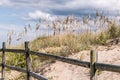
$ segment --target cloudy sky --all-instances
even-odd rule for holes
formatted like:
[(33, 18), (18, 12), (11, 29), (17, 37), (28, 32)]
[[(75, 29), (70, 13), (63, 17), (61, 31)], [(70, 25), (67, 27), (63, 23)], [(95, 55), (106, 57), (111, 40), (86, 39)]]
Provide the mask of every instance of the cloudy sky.
[(34, 24), (39, 18), (41, 19), (45, 19), (49, 17), (51, 20), (54, 19), (55, 16), (61, 16), (74, 15), (78, 16), (86, 14), (91, 14), (95, 13), (96, 10), (109, 11), (112, 13), (115, 11), (119, 11), (120, 9), (120, 0), (0, 0), (0, 38), (0, 44), (1, 46), (1, 42), (8, 40), (4, 37), (2, 36), (7, 36), (7, 32), (10, 30), (14, 30), (18, 31), (24, 28), (25, 25), (31, 23), (29, 24)]

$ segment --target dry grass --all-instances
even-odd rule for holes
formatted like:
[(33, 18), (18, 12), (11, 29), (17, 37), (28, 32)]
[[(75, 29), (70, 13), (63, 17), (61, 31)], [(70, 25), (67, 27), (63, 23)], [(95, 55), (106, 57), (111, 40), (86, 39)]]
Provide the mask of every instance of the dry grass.
[(81, 34), (75, 34), (71, 33), (69, 34), (59, 35), (48, 37), (40, 37), (35, 40), (31, 42), (31, 49), (37, 51), (44, 50), (44, 52), (52, 53), (58, 55), (66, 56), (71, 54), (74, 53), (81, 51), (81, 50), (90, 49), (91, 45), (105, 45), (107, 40), (115, 38), (120, 37), (120, 29), (119, 25), (117, 25), (114, 23), (105, 30), (101, 32), (97, 33), (88, 32)]
[[(107, 40), (115, 38), (120, 37), (120, 24), (116, 23), (116, 20), (114, 19), (112, 20), (100, 13), (96, 13), (96, 15), (93, 21), (94, 21), (94, 24), (95, 30), (91, 30), (93, 29), (90, 27), (91, 23), (90, 19), (92, 18), (90, 16), (84, 17), (82, 21), (80, 20), (74, 16), (69, 16), (63, 19), (58, 18), (55, 20), (51, 22), (45, 22), (46, 27), (48, 28), (48, 36), (41, 36), (30, 42), (30, 46), (31, 50), (36, 51), (44, 52), (53, 54), (63, 56), (67, 56), (71, 54), (76, 53), (83, 50), (89, 49), (93, 48), (90, 46), (95, 45), (105, 45)], [(8, 57), (7, 61), (5, 61), (9, 64), (22, 67), (24, 68), (25, 66), (25, 57), (21, 57), (24, 55), (14, 54), (10, 53), (12, 54), (7, 55)], [(34, 66), (32, 66), (34, 71), (38, 69), (40, 67), (44, 65), (41, 63), (52, 61), (49, 59), (47, 60), (43, 58), (39, 58), (35, 56), (31, 56), (32, 60), (32, 62)], [(28, 31), (35, 30), (36, 32), (40, 31), (41, 23), (37, 23), (35, 29), (32, 29), (30, 24), (27, 26), (26, 26), (22, 32), (19, 32), (17, 36), (18, 36), (17, 41), (21, 40), (24, 35), (27, 34)], [(11, 45), (12, 41), (12, 36), (14, 36), (16, 35), (14, 31), (11, 31), (8, 35), (8, 44)], [(52, 27), (53, 33), (52, 35), (49, 35), (50, 34), (49, 27)], [(24, 46), (23, 44), (16, 48), (23, 48)], [(83, 56), (83, 54), (81, 57), (82, 60)], [(12, 55), (12, 59), (11, 57)], [(40, 63), (42, 64), (39, 64)], [(35, 67), (37, 68), (34, 68)]]

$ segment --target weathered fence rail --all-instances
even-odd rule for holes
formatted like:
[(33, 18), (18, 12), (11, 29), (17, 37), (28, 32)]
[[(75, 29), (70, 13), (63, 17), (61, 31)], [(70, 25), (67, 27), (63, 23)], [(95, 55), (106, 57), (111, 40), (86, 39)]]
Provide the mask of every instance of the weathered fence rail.
[[(120, 72), (120, 65), (112, 65), (108, 64), (98, 63), (97, 60), (98, 54), (97, 56), (97, 51), (93, 51), (93, 49), (90, 53), (90, 62), (82, 61), (74, 59), (64, 57), (60, 56), (58, 56), (46, 53), (31, 51), (30, 50), (28, 44), (30, 43), (26, 42), (25, 43), (25, 50), (19, 49), (6, 49), (5, 44), (3, 41), (3, 46), (1, 50), (0, 48), (0, 52), (2, 52), (2, 64), (1, 62), (0, 66), (2, 66), (2, 80), (6, 79), (5, 78), (5, 67), (10, 69), (13, 70), (14, 70), (28, 74), (27, 75), (27, 80), (30, 80), (31, 78), (31, 76), (39, 80), (49, 80), (41, 75), (36, 74), (38, 73), (31, 72), (31, 64), (30, 55), (36, 55), (42, 57), (40, 56), (52, 59), (57, 60), (71, 64), (84, 67), (89, 68), (90, 68), (90, 80), (97, 80), (97, 70), (100, 70), (98, 69), (102, 70), (116, 72)], [(25, 54), (23, 53), (25, 53), (26, 59), (26, 70), (18, 67), (12, 66), (5, 64), (5, 59), (6, 55), (5, 57), (6, 52), (21, 53)]]
[[(31, 76), (39, 80), (49, 80), (47, 78), (43, 77), (43, 76), (33, 72), (31, 72), (31, 65), (30, 54), (30, 50), (28, 44), (28, 42), (25, 42), (25, 50), (17, 49), (6, 49), (5, 44), (3, 41), (3, 46), (1, 50), (0, 48), (0, 52), (2, 52), (2, 64), (1, 62), (0, 66), (2, 66), (2, 72), (1, 76), (2, 78), (0, 80), (5, 80), (5, 67), (10, 69), (13, 70), (14, 70), (28, 74), (27, 75), (27, 80), (31, 80)], [(20, 53), (23, 54), (25, 53), (26, 61), (26, 70), (19, 67), (17, 67), (9, 65), (8, 66), (5, 62), (6, 57), (5, 59), (6, 55), (5, 57), (6, 52)]]
[(64, 57), (60, 56), (56, 56), (56, 55), (49, 54), (38, 52), (31, 51), (30, 53), (33, 55), (37, 55), (37, 56), (49, 58), (57, 60), (68, 63), (80, 66), (88, 68), (90, 67), (90, 63), (88, 62), (78, 60)]
[[(27, 73), (27, 70), (21, 68), (8, 65), (5, 64), (4, 66), (7, 68), (12, 69), (10, 70), (15, 70), (20, 72)], [(45, 78), (44, 77), (33, 72), (29, 72), (29, 75), (37, 79), (42, 80), (47, 80), (49, 79)]]
[(25, 50), (17, 49), (5, 49), (5, 52), (9, 52), (18, 53), (25, 53)]

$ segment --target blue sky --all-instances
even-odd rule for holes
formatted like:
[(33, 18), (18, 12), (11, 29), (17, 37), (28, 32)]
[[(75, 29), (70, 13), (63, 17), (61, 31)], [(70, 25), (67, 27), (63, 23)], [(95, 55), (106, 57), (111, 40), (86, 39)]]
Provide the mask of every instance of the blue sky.
[[(7, 41), (7, 34), (10, 30), (14, 30), (19, 31), (24, 29), (25, 25), (30, 24), (34, 25), (38, 19), (43, 19), (43, 20), (49, 17), (51, 20), (55, 18), (55, 16), (64, 16), (73, 15), (71, 14), (78, 16), (86, 14), (94, 14), (96, 10), (109, 11), (112, 13), (114, 13), (114, 11), (119, 11), (120, 9), (120, 0), (0, 0), (0, 38), (0, 46), (3, 41)], [(34, 32), (27, 36), (29, 36), (30, 37), (24, 40), (29, 40), (34, 37), (35, 37), (34, 34), (35, 36)]]

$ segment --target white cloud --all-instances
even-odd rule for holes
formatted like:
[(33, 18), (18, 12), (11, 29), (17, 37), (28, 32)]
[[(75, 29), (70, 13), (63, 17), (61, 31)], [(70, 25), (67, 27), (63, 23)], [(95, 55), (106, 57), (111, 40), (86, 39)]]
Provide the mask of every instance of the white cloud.
[(55, 16), (52, 15), (48, 13), (43, 12), (36, 10), (38, 11), (28, 13), (28, 18), (25, 19), (31, 20), (35, 20), (39, 19), (44, 20), (54, 20)]
[(10, 4), (10, 1), (8, 0), (0, 0), (0, 6), (2, 6)]
[(27, 7), (40, 9), (44, 10), (45, 8), (46, 10), (53, 9), (60, 9), (60, 10), (64, 9), (62, 10), (67, 9), (77, 9), (75, 8), (79, 9), (90, 8), (99, 9), (116, 10), (120, 10), (119, 6), (120, 7), (119, 3), (120, 5), (120, 0), (56, 0), (58, 1), (54, 0), (19, 0), (21, 1), (13, 0), (1, 0), (0, 4), (9, 3), (9, 6), (20, 7)]
[[(69, 14), (67, 15), (73, 14), (75, 15), (82, 12), (83, 11), (89, 10), (87, 11), (90, 12), (90, 10), (104, 10), (111, 11), (113, 13), (112, 11), (120, 10), (120, 0), (1, 0), (0, 3), (1, 6), (8, 6), (13, 8), (17, 8), (31, 10), (38, 10), (34, 12), (31, 12), (27, 15), (29, 15), (29, 18), (24, 17), (24, 19), (36, 19), (40, 18), (44, 19), (48, 17), (48, 16), (51, 17), (50, 13), (54, 14), (55, 15), (64, 15)], [(44, 16), (41, 16), (42, 15)]]
[(73, 1), (69, 1), (68, 4), (67, 2), (65, 6), (68, 8), (73, 9), (75, 8), (80, 9), (88, 8), (89, 10), (91, 8), (96, 9), (109, 10), (120, 10), (120, 6), (119, 3), (120, 5), (120, 0), (71, 0)]

